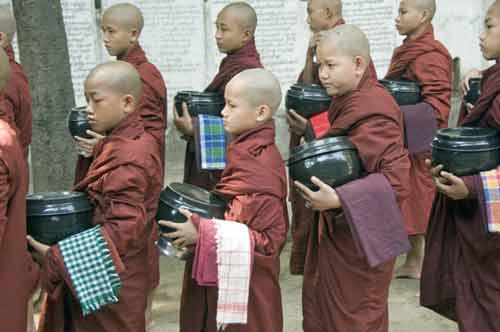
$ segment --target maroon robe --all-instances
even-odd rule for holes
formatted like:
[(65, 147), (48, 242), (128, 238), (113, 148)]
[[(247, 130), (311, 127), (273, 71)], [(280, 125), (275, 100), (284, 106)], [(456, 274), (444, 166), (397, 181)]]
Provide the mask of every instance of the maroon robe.
[(155, 218), (159, 196), (162, 186), (162, 179), (158, 177), (162, 166), (157, 140), (145, 130), (140, 115), (136, 112), (124, 118), (111, 133), (97, 144), (94, 150), (93, 161), (85, 178), (76, 185), (75, 190), (87, 193), (94, 207), (93, 224), (101, 226), (109, 245), (122, 282), (118, 303), (108, 305), (96, 312), (84, 317), (58, 247), (54, 245), (48, 252), (42, 278), (43, 288), (48, 292), (48, 299), (41, 318), (41, 332), (117, 331), (138, 332), (145, 332), (145, 319), (146, 299), (151, 288), (148, 267), (149, 259), (149, 246), (153, 233), (157, 232)]
[[(479, 175), (462, 177), (471, 194), (467, 199), (455, 201), (442, 194), (437, 193), (431, 213), (421, 281), (421, 304), (448, 318), (457, 321), (461, 332), (493, 332), (500, 331), (500, 322), (497, 317), (500, 312), (500, 235), (486, 233), (486, 214), (481, 180)], [(483, 73), (482, 94), (472, 111), (468, 115), (463, 106), (460, 125), (500, 129), (500, 64), (496, 64)]]
[(15, 129), (26, 159), (27, 160), (28, 154), (28, 150), (32, 137), (32, 99), (30, 93), (28, 80), (22, 66), (15, 61), (15, 56), (13, 48), (10, 44), (5, 50), (8, 57), (11, 69), (11, 73), (10, 78), (4, 90), (5, 98), (3, 104), (0, 108), (0, 118), (8, 123)]
[[(253, 39), (240, 49), (227, 55), (222, 61), (219, 67), (219, 71), (214, 78), (205, 91), (210, 92), (217, 92), (223, 95), (227, 84), (233, 77), (244, 70), (263, 67), (260, 61), (260, 56), (256, 48), (254, 39)], [(199, 170), (196, 162), (195, 147), (194, 142), (192, 139), (187, 142), (184, 167), (184, 182), (189, 183), (204, 188), (208, 190), (212, 190), (218, 182), (222, 172), (220, 171), (207, 171)]]
[[(452, 58), (444, 45), (435, 39), (433, 27), (431, 23), (422, 35), (415, 39), (405, 39), (402, 45), (394, 51), (389, 69), (386, 78), (393, 79), (402, 78), (419, 82), (421, 87), (422, 101), (432, 106), (435, 111), (435, 115), (440, 128), (447, 127), (449, 113), (451, 105), (452, 83)], [(430, 158), (430, 146), (429, 151), (418, 153), (410, 156), (412, 166), (410, 172), (410, 180), (411, 196), (410, 203), (412, 207), (409, 214), (404, 216), (409, 235), (416, 235), (425, 234), (427, 227), (428, 219), (435, 193), (435, 186), (425, 164), (425, 159)]]
[[(156, 176), (163, 182), (165, 171), (165, 139), (167, 119), (167, 88), (160, 72), (153, 64), (149, 62), (141, 46), (137, 44), (123, 57), (118, 59), (127, 62), (133, 65), (139, 73), (142, 83), (142, 95), (140, 105), (139, 113), (144, 125), (144, 130), (155, 138), (161, 157), (161, 168)], [(150, 260), (150, 267), (151, 289), (157, 288), (160, 279), (159, 270), (159, 256), (157, 248), (154, 244), (159, 238), (159, 232), (152, 233), (152, 237), (149, 242)], [(77, 163), (77, 169), (75, 179), (75, 184), (82, 180), (86, 175), (92, 159), (79, 156)]]
[[(288, 224), (286, 205), (287, 185), (286, 174), (282, 158), (275, 144), (275, 134), (274, 123), (271, 121), (235, 138), (228, 147), (227, 159), (228, 163), (214, 191), (229, 200), (225, 218), (246, 224), (255, 243), (253, 268), (251, 276), (248, 311), (248, 323), (244, 325), (229, 325), (225, 332), (282, 332), (283, 326), (281, 295), (279, 283), (280, 263), (279, 255), (285, 243)], [(217, 287), (200, 287), (192, 278), (192, 260), (186, 262), (181, 303), (180, 322), (180, 332), (217, 332), (216, 323)]]
[[(303, 291), (303, 324), (304, 332), (330, 331), (369, 332), (383, 332), (388, 330), (388, 295), (395, 259), (391, 259), (375, 267), (370, 267), (365, 258), (359, 254), (358, 247), (342, 210), (321, 212), (319, 220), (313, 220), (305, 265)], [(395, 193), (396, 199), (401, 209), (407, 209), (409, 161), (404, 145), (403, 118), (398, 106), (388, 92), (377, 81), (372, 71), (367, 70), (357, 89), (335, 99), (330, 108), (329, 115), (331, 126), (328, 135), (336, 136), (347, 135), (357, 149), (366, 173), (381, 173), (386, 177)]]
[(39, 271), (37, 266), (32, 260), (28, 250), (26, 235), (26, 195), (28, 188), (28, 168), (20, 145), (13, 129), (4, 121), (0, 119), (0, 282), (2, 286), (0, 305), (0, 319), (2, 331), (26, 331), (28, 302), (38, 282)]

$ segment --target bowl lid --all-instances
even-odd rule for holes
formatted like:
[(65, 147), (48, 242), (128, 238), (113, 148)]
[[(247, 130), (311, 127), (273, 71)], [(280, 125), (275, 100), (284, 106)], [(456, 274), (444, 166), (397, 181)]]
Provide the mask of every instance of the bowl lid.
[(180, 91), (175, 95), (174, 99), (177, 101), (185, 101), (190, 100), (200, 102), (220, 102), (224, 103), (224, 97), (221, 93), (215, 92), (208, 92), (186, 91)]
[(379, 81), (382, 85), (392, 92), (409, 92), (420, 93), (420, 86), (418, 82), (407, 80), (399, 80), (383, 79)]
[(437, 134), (432, 143), (433, 147), (452, 150), (478, 152), (500, 148), (500, 137), (496, 129), (475, 127), (458, 127), (454, 128), (448, 128), (440, 129)]
[(354, 144), (345, 136), (339, 136), (335, 137), (331, 137), (319, 140), (316, 140), (293, 148), (290, 153), (290, 157), (287, 162), (288, 166), (289, 165), (314, 156), (319, 155), (327, 153), (336, 152), (346, 150), (357, 150)]
[(327, 92), (326, 89), (319, 85), (313, 84), (308, 84), (299, 83), (291, 85), (287, 92), (287, 98), (291, 97), (300, 98), (313, 101), (321, 101), (330, 102), (332, 98)]
[(86, 194), (81, 192), (65, 191), (60, 191), (56, 192), (42, 192), (29, 194), (26, 196), (27, 216), (45, 216), (84, 212), (92, 210), (92, 206)]
[(202, 188), (190, 184), (174, 182), (169, 184), (162, 192), (159, 200), (173, 207), (185, 207), (196, 212), (201, 211), (209, 211), (220, 210), (224, 211), (226, 207), (226, 202), (216, 195)]

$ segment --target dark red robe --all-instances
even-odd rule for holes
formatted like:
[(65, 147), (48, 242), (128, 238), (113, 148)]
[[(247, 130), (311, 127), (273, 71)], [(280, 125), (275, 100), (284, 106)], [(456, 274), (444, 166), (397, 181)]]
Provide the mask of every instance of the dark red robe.
[(28, 150), (32, 137), (32, 99), (30, 93), (28, 80), (22, 66), (16, 62), (13, 47), (9, 45), (5, 50), (9, 60), (11, 71), (10, 78), (4, 90), (5, 98), (0, 109), (0, 118), (8, 123), (15, 129), (26, 159), (27, 160), (28, 154)]
[[(286, 205), (287, 185), (286, 174), (282, 158), (275, 144), (275, 134), (274, 123), (271, 121), (233, 139), (228, 148), (227, 159), (228, 163), (214, 191), (228, 200), (228, 207), (225, 218), (243, 223), (248, 226), (255, 243), (254, 259), (250, 285), (248, 312), (248, 323), (244, 325), (231, 325), (224, 331), (233, 332), (278, 332), (283, 330), (282, 302), (279, 283), (280, 263), (279, 255), (285, 243), (288, 224)], [(192, 260), (186, 262), (181, 303), (180, 332), (217, 332), (216, 323), (217, 287), (200, 287), (192, 278)]]
[[(500, 311), (500, 235), (486, 233), (486, 215), (482, 183), (479, 175), (462, 177), (471, 194), (467, 199), (456, 201), (438, 193), (434, 202), (430, 218), (421, 283), (421, 304), (446, 317), (457, 321), (461, 332), (493, 332), (500, 331), (500, 322), (498, 318)], [(496, 64), (483, 73), (482, 94), (476, 105), (469, 114), (462, 108), (460, 125), (500, 129), (500, 64)]]
[[(233, 77), (244, 70), (263, 67), (260, 61), (260, 56), (256, 48), (254, 39), (241, 48), (233, 53), (229, 54), (221, 61), (218, 72), (212, 81), (205, 90), (208, 92), (217, 92), (223, 95), (227, 84)], [(207, 171), (199, 170), (196, 161), (195, 149), (193, 140), (187, 142), (184, 167), (184, 182), (192, 184), (209, 190), (213, 189), (219, 180), (222, 172), (220, 171)]]
[[(369, 266), (365, 258), (361, 256), (349, 226), (346, 222), (343, 211), (322, 211), (319, 220), (313, 220), (305, 265), (303, 291), (303, 327), (305, 332), (332, 331), (367, 332), (383, 332), (388, 330), (388, 295), (395, 259), (392, 259), (373, 268)], [(408, 179), (410, 164), (404, 145), (403, 118), (398, 106), (390, 95), (378, 82), (372, 71), (367, 70), (357, 89), (343, 96), (336, 97), (329, 110), (331, 127), (328, 134), (334, 136), (347, 135), (357, 149), (366, 173), (380, 173), (385, 176), (395, 192), (397, 201), (401, 209), (406, 209), (409, 192)]]
[[(165, 139), (167, 119), (167, 89), (161, 73), (153, 64), (149, 62), (141, 46), (137, 44), (123, 57), (118, 59), (127, 62), (133, 65), (139, 73), (143, 85), (139, 113), (144, 125), (146, 132), (153, 136), (158, 143), (159, 151), (161, 158), (161, 168), (156, 177), (163, 182), (165, 171)], [(152, 233), (152, 238), (150, 242), (150, 269), (151, 285), (152, 289), (156, 288), (159, 283), (159, 254), (154, 242), (159, 239), (159, 233)], [(82, 180), (86, 175), (92, 159), (79, 156), (76, 169), (75, 184)]]
[(2, 286), (0, 301), (0, 319), (2, 331), (26, 331), (28, 302), (38, 282), (39, 270), (37, 266), (32, 260), (28, 249), (26, 237), (26, 195), (28, 188), (28, 168), (20, 145), (13, 129), (4, 121), (0, 119), (0, 282)]
[(51, 247), (46, 257), (46, 262), (42, 277), (43, 288), (48, 292), (48, 299), (41, 318), (41, 332), (117, 331), (144, 332), (146, 300), (150, 290), (149, 250), (152, 234), (157, 232), (155, 216), (159, 197), (162, 187), (162, 179), (158, 177), (162, 166), (157, 140), (145, 130), (139, 113), (135, 112), (123, 119), (109, 135), (97, 144), (94, 150), (93, 161), (85, 178), (76, 185), (75, 190), (87, 193), (94, 207), (93, 224), (100, 225), (103, 229), (117, 266), (120, 278), (122, 282), (118, 303), (108, 305), (99, 311), (84, 317), (83, 316), (62, 257), (57, 245)]
[[(439, 128), (447, 127), (449, 114), (451, 106), (452, 82), (452, 58), (444, 45), (435, 39), (432, 25), (429, 25), (423, 34), (415, 39), (405, 39), (402, 45), (394, 51), (390, 66), (386, 78), (395, 79), (402, 78), (419, 82), (421, 87), (422, 101), (432, 106), (435, 112)], [(430, 146), (428, 151), (409, 156), (412, 166), (410, 172), (410, 180), (411, 196), (410, 203), (412, 207), (409, 215), (404, 215), (409, 236), (425, 234), (427, 227), (428, 219), (435, 193), (435, 186), (425, 164), (425, 159), (430, 158)]]

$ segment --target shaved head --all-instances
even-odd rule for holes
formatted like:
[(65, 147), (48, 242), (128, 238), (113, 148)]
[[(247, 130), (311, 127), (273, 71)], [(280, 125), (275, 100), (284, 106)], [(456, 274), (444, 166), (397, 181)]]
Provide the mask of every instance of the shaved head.
[(238, 85), (243, 92), (244, 96), (251, 105), (257, 107), (263, 105), (269, 106), (274, 113), (279, 107), (282, 97), (281, 87), (279, 82), (275, 76), (269, 71), (260, 68), (258, 69), (249, 69), (241, 72), (232, 78), (229, 84), (233, 85)]
[(16, 30), (16, 23), (15, 18), (11, 9), (8, 5), (0, 5), (0, 32), (2, 32), (6, 34), (9, 41), (10, 43), (14, 37)]
[(1, 47), (0, 49), (0, 91), (4, 90), (5, 87), (9, 79), (10, 75), (10, 67), (9, 60), (5, 52)]
[(142, 82), (139, 74), (133, 65), (123, 61), (114, 61), (101, 64), (95, 67), (89, 74), (85, 82), (97, 82), (102, 83), (113, 92), (123, 95), (132, 95), (137, 103), (140, 101), (142, 89)]
[(419, 10), (423, 11), (427, 11), (429, 14), (429, 20), (430, 22), (433, 18), (436, 12), (436, 1), (434, 0), (405, 0), (409, 5)]
[(319, 6), (320, 8), (329, 10), (333, 13), (339, 16), (342, 16), (342, 1), (340, 0), (310, 0), (310, 2), (316, 2)]
[(321, 39), (319, 43), (319, 47), (323, 47), (326, 45), (330, 45), (334, 46), (335, 50), (353, 58), (360, 56), (369, 64), (370, 58), (370, 49), (369, 42), (364, 32), (356, 26), (347, 24), (345, 25), (337, 26), (335, 28), (321, 33)]
[(222, 10), (219, 15), (223, 13), (229, 13), (243, 29), (247, 30), (254, 34), (257, 26), (257, 15), (253, 7), (248, 4), (249, 3), (243, 2), (234, 2), (225, 6)]
[(103, 20), (110, 19), (117, 23), (121, 26), (128, 29), (136, 29), (139, 33), (142, 31), (144, 24), (144, 19), (142, 13), (139, 8), (132, 4), (128, 3), (121, 3), (109, 7), (105, 11), (103, 15)]

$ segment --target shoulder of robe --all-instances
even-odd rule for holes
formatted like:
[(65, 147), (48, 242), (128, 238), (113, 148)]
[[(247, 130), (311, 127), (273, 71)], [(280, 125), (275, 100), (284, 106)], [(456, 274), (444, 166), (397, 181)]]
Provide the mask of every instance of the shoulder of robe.
[(159, 158), (158, 153), (159, 149), (156, 141), (149, 133), (144, 133), (136, 139), (133, 139), (121, 137), (114, 137), (105, 144), (103, 153), (114, 155), (117, 158), (124, 164), (133, 164), (145, 168), (151, 165), (151, 160)]
[(383, 87), (377, 84), (369, 87), (358, 92), (351, 102), (351, 113), (356, 114), (359, 119), (369, 119), (370, 117), (377, 116), (385, 117), (389, 119), (399, 121), (401, 113), (398, 105), (388, 91)]
[(162, 75), (155, 65), (149, 62), (145, 62), (138, 66), (138, 71), (140, 75), (141, 79), (143, 83), (151, 88), (158, 94), (163, 97), (166, 93), (166, 85)]

